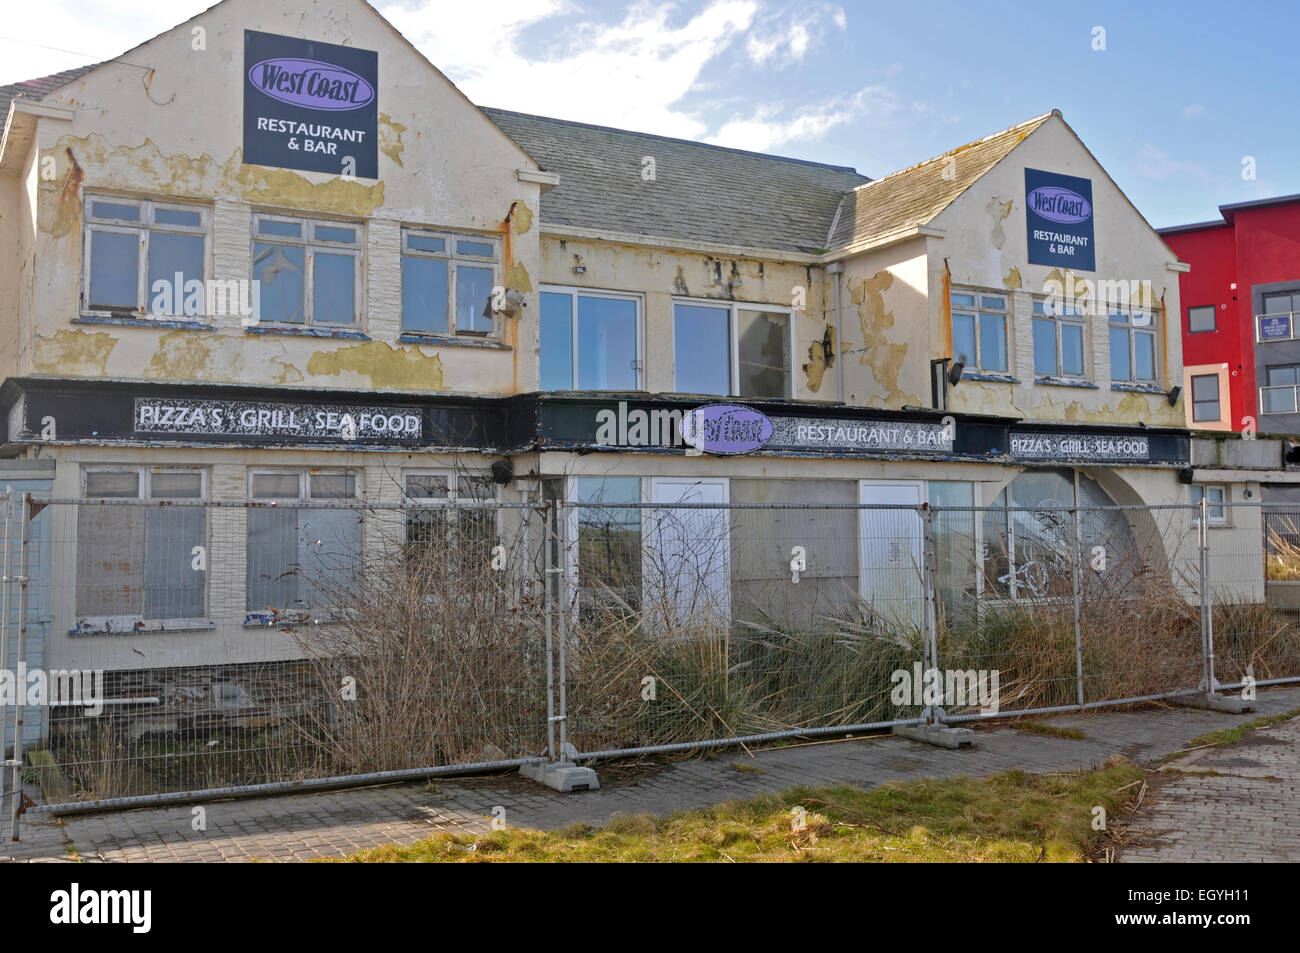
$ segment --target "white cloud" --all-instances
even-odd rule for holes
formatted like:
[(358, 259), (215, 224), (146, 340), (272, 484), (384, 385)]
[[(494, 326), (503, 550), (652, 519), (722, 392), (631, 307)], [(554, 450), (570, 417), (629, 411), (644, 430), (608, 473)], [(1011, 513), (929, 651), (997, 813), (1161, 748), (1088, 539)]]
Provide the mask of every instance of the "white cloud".
[(1137, 155), (1136, 166), (1138, 173), (1148, 178), (1160, 180), (1169, 179), (1194, 179), (1207, 183), (1211, 178), (1210, 173), (1201, 165), (1193, 161), (1174, 158), (1153, 145), (1148, 143), (1141, 146)]
[(849, 97), (841, 97), (824, 104), (797, 109), (787, 118), (782, 117), (783, 110), (774, 106), (759, 107), (749, 116), (730, 119), (715, 133), (705, 140), (714, 144), (756, 151), (768, 151), (791, 142), (818, 139), (835, 127), (864, 119), (879, 121), (889, 120), (901, 107), (892, 90), (882, 86), (868, 86)]

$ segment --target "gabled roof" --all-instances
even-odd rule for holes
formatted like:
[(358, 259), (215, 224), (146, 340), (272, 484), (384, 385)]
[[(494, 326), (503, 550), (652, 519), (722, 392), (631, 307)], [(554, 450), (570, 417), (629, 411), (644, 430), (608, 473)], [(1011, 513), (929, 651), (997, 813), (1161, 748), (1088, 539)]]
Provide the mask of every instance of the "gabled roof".
[(837, 249), (866, 245), (889, 234), (929, 223), (1032, 132), (1057, 112), (1053, 111), (1033, 118), (910, 167), (857, 187), (845, 196), (825, 246)]
[[(821, 252), (843, 193), (869, 180), (852, 168), (781, 157), (619, 129), (486, 108), (482, 111), (546, 170), (560, 174), (560, 183), (540, 197), (542, 223), (653, 237), (809, 253)], [(643, 159), (654, 159), (654, 180), (642, 179)]]
[(12, 99), (20, 97), (27, 99), (38, 100), (94, 69), (100, 64), (91, 64), (66, 70), (43, 77), (0, 86), (0, 125), (8, 114)]

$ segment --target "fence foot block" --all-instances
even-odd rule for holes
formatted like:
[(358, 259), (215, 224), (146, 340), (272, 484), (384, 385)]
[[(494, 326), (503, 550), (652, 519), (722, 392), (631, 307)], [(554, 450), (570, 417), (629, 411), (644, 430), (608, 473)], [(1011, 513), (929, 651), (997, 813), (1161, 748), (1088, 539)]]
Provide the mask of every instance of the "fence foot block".
[(1170, 699), (1173, 703), (1191, 707), (1201, 708), (1235, 714), (1257, 711), (1255, 701), (1248, 701), (1238, 696), (1230, 696), (1217, 692), (1199, 692), (1194, 694), (1174, 696)]
[(571, 762), (555, 762), (520, 766), (520, 774), (555, 790), (565, 793), (576, 791), (592, 791), (600, 789), (596, 773), (592, 768), (579, 766)]
[(955, 728), (937, 724), (930, 725), (896, 726), (891, 729), (894, 734), (919, 742), (952, 749), (973, 746), (975, 734), (973, 730), (965, 728)]

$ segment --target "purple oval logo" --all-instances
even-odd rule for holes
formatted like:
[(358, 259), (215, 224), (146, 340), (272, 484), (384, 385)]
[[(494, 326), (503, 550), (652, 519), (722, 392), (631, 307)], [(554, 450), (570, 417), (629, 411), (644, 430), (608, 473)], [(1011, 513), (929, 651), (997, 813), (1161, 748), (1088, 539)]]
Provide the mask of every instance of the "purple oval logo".
[(1051, 221), (1064, 224), (1074, 224), (1088, 220), (1092, 214), (1091, 203), (1081, 195), (1069, 189), (1058, 186), (1044, 186), (1033, 190), (1027, 197), (1028, 206), (1037, 214)]
[(367, 105), (374, 99), (375, 91), (373, 85), (357, 74), (341, 66), (303, 58), (275, 58), (259, 62), (249, 69), (248, 78), (258, 90), (275, 99), (291, 105), (323, 110), (351, 110)]
[(740, 405), (713, 404), (695, 408), (683, 415), (681, 426), (682, 439), (689, 445), (706, 452), (717, 454), (742, 454), (761, 448), (771, 438), (774, 428), (769, 418), (759, 411)]

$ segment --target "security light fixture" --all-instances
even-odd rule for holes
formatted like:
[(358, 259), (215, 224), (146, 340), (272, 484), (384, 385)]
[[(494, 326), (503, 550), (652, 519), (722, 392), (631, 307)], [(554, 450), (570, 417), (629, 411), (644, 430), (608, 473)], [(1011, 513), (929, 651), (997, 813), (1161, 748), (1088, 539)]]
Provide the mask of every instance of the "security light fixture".
[(965, 366), (964, 362), (959, 360), (953, 362), (948, 372), (948, 378), (949, 382), (952, 386), (956, 386), (962, 378)]
[(1182, 393), (1182, 386), (1174, 386), (1167, 394), (1167, 398), (1168, 402), (1171, 407), (1176, 405)]

